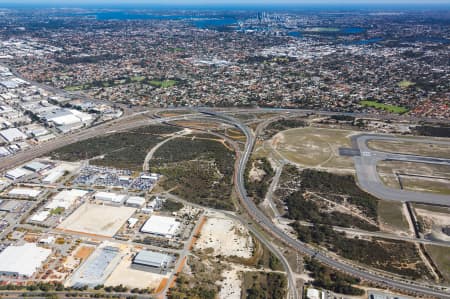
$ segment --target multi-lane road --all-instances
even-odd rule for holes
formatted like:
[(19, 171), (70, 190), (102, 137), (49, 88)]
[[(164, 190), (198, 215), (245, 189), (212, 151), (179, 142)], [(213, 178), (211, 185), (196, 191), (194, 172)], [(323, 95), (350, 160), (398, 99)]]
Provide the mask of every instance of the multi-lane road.
[[(290, 247), (302, 253), (310, 256), (327, 265), (344, 272), (371, 282), (378, 283), (392, 288), (433, 296), (440, 298), (450, 298), (449, 290), (442, 290), (437, 286), (427, 286), (404, 280), (400, 280), (385, 276), (367, 269), (341, 260), (337, 260), (289, 236), (281, 229), (277, 226), (261, 211), (257, 207), (254, 203), (247, 195), (244, 182), (244, 175), (246, 166), (252, 152), (255, 142), (255, 136), (248, 127), (232, 117), (221, 113), (210, 112), (215, 121), (219, 120), (235, 126), (241, 130), (247, 137), (244, 151), (239, 155), (238, 160), (237, 172), (235, 178), (237, 191), (241, 198), (243, 206), (258, 225), (271, 235)], [(114, 131), (124, 130), (152, 124), (185, 119), (205, 117), (198, 113), (164, 118), (152, 119), (145, 115), (147, 111), (130, 115), (115, 121), (84, 130), (73, 134), (67, 135), (20, 153), (12, 157), (5, 159), (0, 159), (0, 172), (32, 159), (43, 155), (67, 144), (105, 134)], [(289, 283), (291, 287), (290, 296), (298, 299), (299, 296), (295, 287), (295, 282), (291, 276)]]
[(378, 273), (370, 271), (365, 267), (361, 267), (332, 258), (329, 256), (288, 235), (271, 221), (255, 204), (246, 194), (244, 175), (246, 166), (252, 152), (255, 142), (255, 137), (249, 128), (237, 120), (229, 116), (217, 114), (216, 116), (222, 118), (228, 122), (234, 123), (236, 127), (243, 131), (247, 138), (245, 149), (240, 157), (238, 171), (236, 175), (236, 187), (244, 206), (252, 217), (262, 227), (269, 233), (290, 247), (295, 249), (331, 267), (352, 275), (374, 283), (378, 283), (389, 287), (409, 292), (423, 294), (440, 298), (450, 298), (450, 294), (448, 290), (443, 290), (436, 286), (429, 286), (421, 285), (416, 282), (398, 280), (391, 277), (384, 276)]
[(360, 156), (353, 157), (355, 163), (355, 167), (358, 184), (362, 189), (378, 198), (386, 200), (408, 202), (416, 202), (430, 204), (434, 204), (450, 206), (450, 196), (397, 189), (386, 186), (382, 181), (377, 171), (377, 164), (381, 161), (399, 161), (421, 163), (445, 165), (450, 166), (450, 159), (403, 154), (378, 151), (373, 150), (368, 147), (368, 142), (372, 140), (393, 141), (403, 141), (411, 143), (425, 143), (450, 146), (450, 142), (448, 141), (421, 138), (417, 139), (408, 138), (383, 135), (365, 134), (353, 136), (353, 144), (360, 150)]

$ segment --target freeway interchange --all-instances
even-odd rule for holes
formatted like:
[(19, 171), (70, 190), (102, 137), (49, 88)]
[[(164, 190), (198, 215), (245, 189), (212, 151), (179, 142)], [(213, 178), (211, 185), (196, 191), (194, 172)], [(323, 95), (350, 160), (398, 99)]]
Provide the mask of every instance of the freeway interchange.
[[(148, 111), (134, 113), (113, 121), (64, 136), (60, 138), (21, 152), (12, 157), (0, 160), (0, 170), (4, 171), (21, 163), (43, 155), (51, 151), (68, 144), (117, 131), (122, 131), (147, 125), (187, 119), (209, 119), (216, 122), (221, 122), (233, 125), (244, 133), (246, 137), (245, 149), (238, 154), (235, 177), (235, 188), (247, 213), (264, 232), (296, 251), (314, 258), (323, 263), (338, 270), (370, 282), (405, 291), (443, 298), (450, 298), (450, 295), (447, 290), (442, 290), (437, 286), (428, 286), (405, 280), (401, 280), (384, 275), (342, 260), (338, 260), (300, 241), (289, 236), (261, 211), (247, 195), (244, 178), (245, 169), (252, 152), (257, 136), (244, 124), (227, 114), (209, 109), (178, 116), (154, 118), (147, 117)], [(394, 200), (444, 204), (449, 205), (450, 200), (448, 196), (428, 196), (424, 199), (423, 194), (416, 192), (393, 190), (383, 191), (383, 186), (376, 172), (376, 163), (381, 160), (392, 159), (401, 161), (410, 159), (427, 163), (433, 163), (433, 161), (450, 165), (448, 160), (407, 155), (393, 154), (372, 151), (368, 149), (366, 142), (380, 135), (360, 135), (355, 141), (362, 154), (360, 157), (354, 157), (359, 186), (378, 197)], [(288, 274), (289, 290), (289, 298), (300, 298), (296, 287), (296, 283), (289, 266), (279, 250), (268, 241), (266, 237), (258, 230), (252, 227), (251, 229), (259, 239), (271, 249), (281, 260)], [(383, 136), (383, 139), (390, 138), (398, 138)], [(305, 112), (300, 109), (295, 112)], [(271, 111), (259, 109), (259, 111)], [(340, 114), (338, 113), (325, 113), (329, 114)]]
[(270, 220), (255, 204), (247, 195), (245, 187), (244, 175), (246, 166), (252, 152), (255, 142), (255, 137), (250, 129), (245, 125), (230, 117), (217, 115), (229, 122), (234, 123), (236, 127), (243, 131), (247, 138), (246, 146), (244, 151), (240, 158), (239, 163), (238, 171), (236, 175), (236, 187), (244, 206), (249, 214), (269, 233), (290, 247), (297, 250), (302, 253), (313, 257), (319, 261), (331, 267), (360, 278), (373, 282), (388, 286), (397, 289), (434, 296), (441, 298), (450, 298), (450, 294), (446, 291), (435, 289), (405, 281), (400, 281), (371, 272), (366, 268), (358, 267), (336, 260), (298, 240), (292, 238)]

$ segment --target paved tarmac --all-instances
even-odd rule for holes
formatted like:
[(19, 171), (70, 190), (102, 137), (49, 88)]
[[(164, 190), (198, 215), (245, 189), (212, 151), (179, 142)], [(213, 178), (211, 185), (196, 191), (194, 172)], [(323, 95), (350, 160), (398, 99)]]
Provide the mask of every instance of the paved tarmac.
[(450, 196), (437, 194), (405, 190), (388, 187), (382, 182), (377, 170), (377, 164), (381, 161), (400, 161), (433, 164), (446, 165), (450, 166), (450, 159), (431, 157), (385, 152), (372, 150), (367, 145), (370, 140), (399, 141), (406, 141), (416, 143), (425, 143), (441, 145), (450, 145), (450, 141), (428, 139), (422, 138), (416, 139), (384, 135), (362, 134), (353, 137), (353, 143), (360, 151), (362, 155), (353, 157), (355, 163), (355, 167), (358, 184), (362, 189), (378, 198), (391, 201), (412, 202), (440, 205), (446, 206), (450, 206)]

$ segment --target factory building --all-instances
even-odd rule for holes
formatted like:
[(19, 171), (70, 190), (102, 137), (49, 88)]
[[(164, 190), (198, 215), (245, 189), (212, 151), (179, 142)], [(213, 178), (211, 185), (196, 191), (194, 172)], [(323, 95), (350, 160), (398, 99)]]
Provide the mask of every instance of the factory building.
[(113, 193), (108, 192), (104, 192), (98, 191), (100, 192), (96, 192), (94, 196), (94, 199), (102, 201), (109, 203), (116, 204), (122, 204), (124, 201), (126, 197), (126, 195)]
[(22, 168), (16, 168), (6, 172), (5, 177), (9, 179), (14, 181), (22, 178), (30, 174), (30, 172)]
[(22, 188), (18, 187), (20, 188), (15, 188), (10, 191), (9, 192), (8, 194), (9, 196), (25, 198), (36, 198), (40, 193), (41, 195), (41, 190), (29, 188)]
[(139, 270), (148, 270), (156, 268), (157, 269), (166, 269), (171, 259), (169, 255), (157, 252), (145, 250), (142, 250), (133, 258), (132, 267)]
[(168, 238), (173, 238), (176, 233), (178, 229), (180, 224), (175, 218), (162, 216), (153, 215), (149, 218), (141, 228), (141, 232), (151, 234)]
[(54, 170), (56, 171), (51, 171), (47, 176), (43, 178), (42, 182), (45, 184), (52, 184), (58, 181), (64, 175), (64, 171), (62, 170)]
[(8, 142), (12, 142), (24, 140), (28, 137), (18, 129), (16, 128), (9, 128), (11, 129), (7, 129), (0, 131), (0, 135)]
[(34, 172), (39, 172), (50, 167), (50, 165), (48, 164), (40, 163), (42, 162), (33, 161), (23, 166), (23, 168)]
[(27, 243), (20, 246), (9, 246), (0, 253), (0, 275), (22, 278), (27, 278), (32, 277), (34, 273), (38, 270), (50, 255), (52, 250), (40, 247), (33, 243)]
[(140, 208), (145, 204), (145, 198), (143, 197), (134, 196), (130, 196), (126, 201), (126, 205), (131, 207)]
[(76, 287), (81, 287), (86, 285), (89, 287), (94, 287), (103, 284), (112, 272), (121, 261), (122, 256), (118, 247), (112, 246), (104, 246), (96, 249), (73, 275), (70, 284)]

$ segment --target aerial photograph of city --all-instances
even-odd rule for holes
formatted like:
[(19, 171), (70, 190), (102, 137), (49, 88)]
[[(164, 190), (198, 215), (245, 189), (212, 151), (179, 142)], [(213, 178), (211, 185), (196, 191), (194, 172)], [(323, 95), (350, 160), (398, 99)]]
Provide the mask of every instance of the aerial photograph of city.
[(0, 0), (0, 299), (39, 298), (210, 299), (450, 299), (450, 0), (173, 0), (169, 1), (143, 0)]

